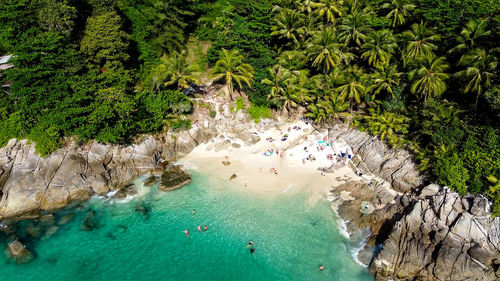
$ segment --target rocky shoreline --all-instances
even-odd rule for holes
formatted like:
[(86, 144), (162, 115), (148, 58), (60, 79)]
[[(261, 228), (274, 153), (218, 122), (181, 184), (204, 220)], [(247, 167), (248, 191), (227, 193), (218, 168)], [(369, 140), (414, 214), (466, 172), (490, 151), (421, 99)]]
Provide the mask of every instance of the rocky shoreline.
[[(489, 202), (485, 198), (472, 196), (462, 198), (448, 189), (428, 183), (418, 172), (410, 154), (406, 151), (388, 149), (380, 140), (367, 134), (338, 125), (328, 130), (331, 138), (343, 139), (356, 153), (352, 167), (380, 178), (371, 182), (350, 180), (339, 186), (333, 188), (329, 197), (337, 207), (339, 215), (348, 221), (348, 233), (368, 228), (371, 234), (364, 251), (360, 252), (359, 259), (367, 264), (377, 280), (497, 280), (500, 276), (500, 218), (491, 218)], [(258, 141), (252, 131), (263, 131), (276, 125), (275, 121), (266, 120), (256, 124), (242, 111), (232, 112), (227, 104), (210, 104), (218, 109), (216, 118), (210, 117), (210, 109), (206, 106), (197, 106), (192, 117), (194, 121), (190, 131), (171, 132), (147, 137), (130, 146), (105, 145), (94, 142), (83, 146), (67, 145), (43, 159), (36, 153), (33, 145), (23, 140), (11, 140), (7, 146), (0, 149), (0, 220), (7, 224), (9, 220), (38, 218), (60, 209), (74, 201), (85, 201), (95, 194), (102, 195), (126, 186), (134, 179), (143, 174), (152, 173), (149, 182), (153, 183), (160, 177), (160, 190), (172, 190), (190, 182), (190, 177), (165, 164), (188, 153), (198, 145), (215, 138), (214, 149), (232, 146), (231, 139), (238, 139), (246, 143), (254, 143)], [(369, 214), (360, 214), (360, 202), (371, 202), (377, 208)], [(115, 194), (124, 198), (130, 193), (124, 188)], [(26, 253), (16, 242), (15, 252)], [(147, 207), (141, 206), (139, 211), (147, 215)], [(346, 200), (336, 200), (341, 196)]]

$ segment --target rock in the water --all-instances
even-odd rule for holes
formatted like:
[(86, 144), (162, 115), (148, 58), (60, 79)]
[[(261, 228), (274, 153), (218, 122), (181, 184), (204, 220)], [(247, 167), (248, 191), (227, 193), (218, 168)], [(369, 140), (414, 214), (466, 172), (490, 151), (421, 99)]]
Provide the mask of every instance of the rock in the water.
[(8, 244), (6, 251), (8, 258), (16, 262), (16, 264), (20, 264), (25, 263), (31, 261), (34, 257), (33, 253), (24, 246), (20, 241), (16, 240), (15, 240)]
[(71, 221), (73, 219), (74, 215), (73, 213), (68, 213), (70, 214), (67, 214), (61, 217), (57, 223), (57, 225), (64, 225)]
[(153, 175), (151, 175), (147, 177), (144, 181), (144, 185), (146, 186), (150, 186), (155, 184), (156, 182), (156, 177)]
[(54, 235), (59, 229), (59, 226), (50, 226), (52, 227), (48, 228), (45, 234), (42, 238), (42, 240), (48, 239)]
[(229, 161), (222, 161), (222, 163), (224, 166), (228, 166), (232, 163)]
[(161, 177), (160, 184), (158, 188), (161, 191), (171, 191), (177, 189), (190, 183), (192, 179), (190, 175), (184, 171), (181, 167), (177, 166), (173, 166), (167, 170)]
[(136, 190), (134, 185), (132, 184), (128, 184), (115, 193), (115, 194), (113, 197), (117, 199), (123, 199), (127, 197), (128, 196), (133, 196), (137, 194), (137, 190)]
[(232, 174), (229, 179), (230, 181), (236, 178), (238, 176), (236, 174)]
[(144, 204), (136, 205), (135, 210), (136, 212), (141, 214), (147, 219), (149, 218), (151, 209), (150, 207), (143, 203)]
[(42, 232), (40, 225), (40, 224), (35, 225), (33, 222), (30, 222), (26, 224), (25, 230), (27, 234), (33, 238), (38, 238), (41, 236)]
[(83, 221), (82, 226), (82, 230), (89, 231), (93, 230), (94, 228), (98, 227), (98, 224), (95, 211), (91, 210), (86, 214), (86, 215)]

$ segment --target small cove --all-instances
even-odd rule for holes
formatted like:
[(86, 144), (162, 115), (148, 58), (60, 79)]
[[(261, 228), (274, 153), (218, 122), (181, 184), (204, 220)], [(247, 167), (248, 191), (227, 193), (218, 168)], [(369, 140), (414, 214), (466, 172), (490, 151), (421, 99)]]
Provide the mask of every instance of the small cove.
[[(191, 184), (173, 192), (163, 193), (157, 191), (157, 186), (143, 187), (138, 179), (139, 195), (133, 198), (119, 201), (112, 199), (94, 198), (73, 210), (75, 216), (69, 223), (62, 225), (52, 237), (36, 242), (34, 249), (38, 257), (30, 263), (19, 265), (9, 263), (3, 254), (0, 259), (2, 280), (167, 280), (189, 280), (202, 278), (209, 280), (373, 280), (372, 276), (352, 258), (351, 252), (357, 245), (358, 241), (351, 241), (342, 235), (328, 201), (323, 197), (313, 205), (308, 203), (309, 194), (307, 190), (291, 194), (284, 193), (277, 196), (265, 196), (249, 193), (238, 187), (212, 176), (193, 171), (193, 180)], [(95, 210), (98, 227), (90, 231), (81, 231), (82, 222), (89, 209)], [(251, 254), (246, 246), (249, 240), (255, 241), (255, 253)], [(200, 232), (195, 229), (207, 225), (209, 230)], [(321, 263), (326, 267), (322, 273), (316, 270)], [(183, 233), (185, 228), (189, 229), (190, 238)]]

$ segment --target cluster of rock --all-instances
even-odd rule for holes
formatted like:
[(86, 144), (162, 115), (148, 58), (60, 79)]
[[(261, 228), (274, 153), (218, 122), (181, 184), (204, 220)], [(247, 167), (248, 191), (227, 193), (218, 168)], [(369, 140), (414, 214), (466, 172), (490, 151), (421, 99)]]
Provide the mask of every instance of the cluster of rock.
[[(42, 157), (36, 152), (33, 144), (23, 140), (12, 139), (7, 146), (0, 148), (0, 220), (10, 218), (37, 218), (42, 212), (57, 210), (74, 201), (83, 201), (88, 199), (94, 194), (102, 195), (125, 186), (139, 176), (155, 169), (163, 159), (169, 160), (184, 156), (201, 143), (205, 143), (219, 135), (213, 142), (214, 148), (219, 149), (239, 144), (230, 142), (229, 137), (235, 136), (245, 142), (256, 142), (258, 137), (252, 131), (274, 126), (273, 122), (254, 124), (243, 111), (231, 112), (228, 105), (224, 104), (217, 110), (221, 113), (214, 118), (210, 117), (209, 110), (201, 106), (193, 115), (194, 123), (189, 131), (170, 131), (165, 134), (145, 137), (140, 143), (127, 146), (99, 144), (95, 142), (82, 146), (72, 143), (54, 152), (46, 157)], [(117, 195), (127, 196), (127, 189)]]
[[(377, 183), (370, 184), (353, 181), (347, 182), (333, 190), (331, 196), (336, 199), (344, 191), (344, 197), (348, 196), (348, 204), (339, 203), (339, 215), (350, 222), (348, 229), (351, 233), (358, 229), (369, 228), (372, 234), (367, 244), (379, 244), (380, 248), (376, 248), (374, 253), (361, 252), (359, 258), (367, 264), (371, 272), (375, 274), (377, 280), (500, 280), (500, 218), (493, 218), (490, 211), (491, 207), (487, 199), (481, 196), (472, 196), (462, 197), (449, 189), (432, 184), (425, 186), (425, 180), (418, 172), (410, 154), (406, 151), (389, 149), (377, 138), (356, 130), (336, 128), (330, 132), (332, 136), (345, 140), (357, 154), (353, 161), (357, 168), (375, 174), (392, 185), (397, 194), (388, 192)], [(359, 211), (361, 200), (367, 200), (383, 206), (370, 214), (362, 215)]]

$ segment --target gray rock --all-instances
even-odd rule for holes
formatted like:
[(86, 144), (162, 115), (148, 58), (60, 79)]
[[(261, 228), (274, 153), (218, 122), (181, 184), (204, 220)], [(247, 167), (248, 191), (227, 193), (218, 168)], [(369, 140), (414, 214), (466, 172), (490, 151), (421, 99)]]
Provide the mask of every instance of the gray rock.
[(7, 247), (6, 250), (7, 257), (11, 260), (15, 261), (16, 264), (19, 264), (26, 263), (32, 260), (34, 257), (33, 253), (24, 246), (20, 241), (16, 240), (10, 242)]
[(184, 171), (181, 167), (177, 166), (172, 166), (162, 175), (158, 189), (161, 191), (171, 191), (182, 187), (190, 183), (192, 179), (190, 175)]

